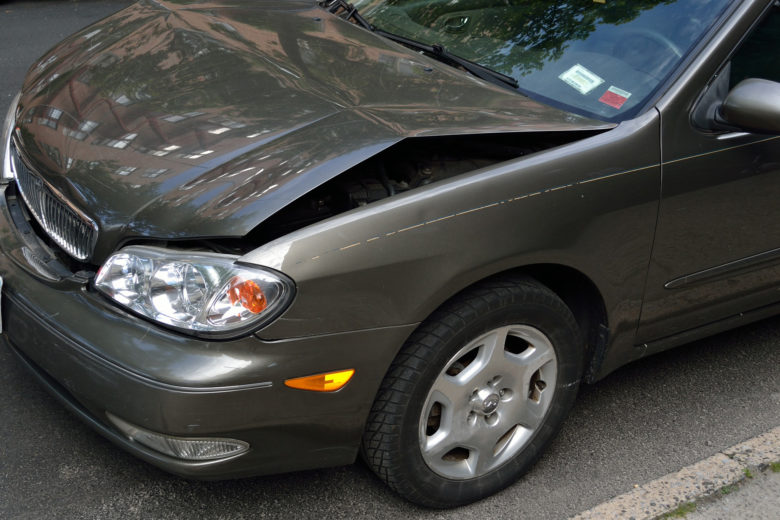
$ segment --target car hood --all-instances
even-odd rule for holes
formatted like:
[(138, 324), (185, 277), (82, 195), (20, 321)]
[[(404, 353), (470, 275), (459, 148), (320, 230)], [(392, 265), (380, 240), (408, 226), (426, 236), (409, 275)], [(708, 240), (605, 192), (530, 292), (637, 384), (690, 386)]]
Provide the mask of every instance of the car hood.
[(429, 59), (323, 11), (312, 2), (289, 1), (201, 2), (182, 6), (172, 2), (140, 2), (68, 38), (33, 65), (22, 90), (15, 137), (26, 162), (68, 200), (96, 221), (100, 231), (93, 259), (99, 262), (125, 240), (140, 236), (165, 239), (243, 236), (272, 214), (315, 187), (406, 137), (475, 133), (593, 130), (615, 126), (553, 109)]

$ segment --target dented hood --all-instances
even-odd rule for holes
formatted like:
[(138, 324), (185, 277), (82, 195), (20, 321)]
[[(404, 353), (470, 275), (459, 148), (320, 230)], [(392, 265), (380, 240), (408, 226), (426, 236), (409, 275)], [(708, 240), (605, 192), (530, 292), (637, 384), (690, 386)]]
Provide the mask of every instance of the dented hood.
[(30, 70), (19, 105), (17, 138), (23, 157), (45, 180), (97, 222), (100, 233), (93, 260), (101, 261), (124, 240), (139, 236), (169, 239), (244, 235), (269, 216), (320, 184), (406, 137), (476, 133), (590, 130), (614, 126), (553, 109), (430, 60), (319, 9), (311, 2), (289, 1), (201, 2), (184, 7), (168, 2), (141, 2), (88, 28), (55, 47)]

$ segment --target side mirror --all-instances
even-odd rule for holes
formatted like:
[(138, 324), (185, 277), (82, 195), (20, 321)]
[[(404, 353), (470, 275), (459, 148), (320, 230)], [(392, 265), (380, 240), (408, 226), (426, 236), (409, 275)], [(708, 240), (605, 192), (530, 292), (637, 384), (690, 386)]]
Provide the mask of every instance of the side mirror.
[(780, 134), (780, 83), (761, 79), (746, 79), (734, 87), (729, 93), (716, 115), (716, 121), (734, 127), (752, 132), (771, 134)]

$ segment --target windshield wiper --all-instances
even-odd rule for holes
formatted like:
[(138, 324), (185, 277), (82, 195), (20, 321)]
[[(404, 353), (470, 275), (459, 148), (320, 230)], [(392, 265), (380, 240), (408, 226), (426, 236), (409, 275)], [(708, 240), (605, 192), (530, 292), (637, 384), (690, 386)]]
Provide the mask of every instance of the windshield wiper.
[(442, 46), (437, 44), (427, 44), (398, 35), (374, 28), (375, 33), (401, 44), (422, 52), (444, 62), (448, 62), (462, 68), (475, 76), (490, 82), (503, 86), (507, 85), (515, 89), (519, 87), (518, 81), (512, 77), (486, 67), (480, 64), (451, 53)]
[(443, 46), (436, 44), (427, 44), (377, 28), (360, 15), (357, 8), (345, 0), (319, 0), (319, 6), (331, 13), (344, 18), (345, 20), (352, 21), (368, 30), (386, 38), (431, 56), (443, 62), (462, 68), (473, 75), (482, 79), (501, 86), (509, 86), (516, 90), (520, 85), (515, 78), (493, 70), (477, 63), (449, 52)]
[(348, 21), (354, 21), (359, 25), (371, 31), (375, 29), (367, 20), (360, 15), (357, 8), (345, 0), (321, 0), (318, 2), (319, 6), (331, 13), (341, 16)]

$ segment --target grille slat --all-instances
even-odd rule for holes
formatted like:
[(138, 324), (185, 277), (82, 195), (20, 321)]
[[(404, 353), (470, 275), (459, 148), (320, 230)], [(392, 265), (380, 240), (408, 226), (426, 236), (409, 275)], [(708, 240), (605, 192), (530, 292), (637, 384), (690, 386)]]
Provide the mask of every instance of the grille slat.
[(14, 146), (11, 145), (11, 158), (18, 188), (28, 208), (34, 217), (48, 235), (69, 254), (79, 260), (87, 260), (92, 254), (97, 238), (98, 231), (96, 223), (72, 207), (48, 185), (25, 166), (20, 159)]

